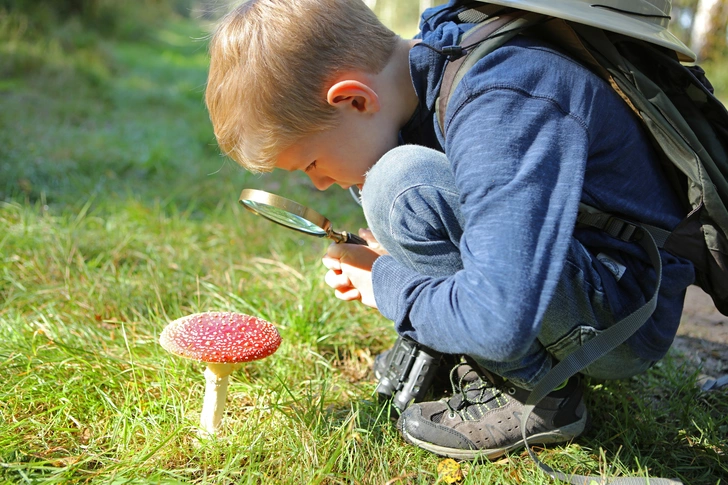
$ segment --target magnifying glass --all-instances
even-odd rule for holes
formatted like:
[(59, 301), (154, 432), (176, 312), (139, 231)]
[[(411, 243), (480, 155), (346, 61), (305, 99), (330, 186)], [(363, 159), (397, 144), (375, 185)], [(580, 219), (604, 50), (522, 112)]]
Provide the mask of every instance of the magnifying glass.
[(300, 232), (318, 237), (326, 237), (333, 240), (337, 243), (345, 243), (367, 245), (366, 241), (358, 236), (344, 231), (336, 232), (331, 227), (331, 222), (322, 215), (307, 207), (293, 201), (265, 191), (253, 189), (245, 189), (240, 194), (239, 201), (246, 209), (271, 221), (286, 227)]

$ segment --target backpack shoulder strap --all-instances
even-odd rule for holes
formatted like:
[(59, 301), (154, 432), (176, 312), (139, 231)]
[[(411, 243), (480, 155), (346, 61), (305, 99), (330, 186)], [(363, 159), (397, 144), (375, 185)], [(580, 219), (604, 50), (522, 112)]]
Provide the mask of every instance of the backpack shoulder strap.
[(591, 227), (602, 230), (611, 236), (626, 241), (632, 241), (637, 232), (640, 228), (649, 233), (655, 241), (657, 248), (663, 248), (666, 242), (672, 233), (664, 229), (654, 226), (642, 223), (637, 223), (629, 221), (599, 210), (584, 203), (580, 203), (577, 218), (577, 224), (585, 225)]
[(436, 117), (441, 130), (444, 136), (445, 130), (445, 116), (448, 103), (455, 88), (465, 74), (477, 61), (504, 44), (519, 33), (543, 19), (543, 15), (517, 10), (511, 10), (496, 16), (489, 17), (484, 12), (483, 19), (472, 28), (464, 33), (460, 41), (461, 51), (468, 51), (465, 55), (451, 60), (446, 64), (436, 105)]

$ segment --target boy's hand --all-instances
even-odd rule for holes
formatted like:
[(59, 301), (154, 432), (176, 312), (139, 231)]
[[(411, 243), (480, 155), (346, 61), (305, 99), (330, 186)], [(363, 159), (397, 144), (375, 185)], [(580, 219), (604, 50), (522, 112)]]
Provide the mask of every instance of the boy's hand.
[(359, 228), (358, 235), (367, 242), (369, 248), (370, 248), (380, 255), (385, 255), (389, 254), (378, 242), (374, 236), (371, 230), (367, 228), (365, 229)]
[(334, 243), (329, 246), (327, 253), (323, 258), (323, 263), (329, 270), (325, 276), (325, 283), (335, 290), (335, 297), (347, 301), (359, 300), (364, 304), (373, 308), (377, 308), (373, 293), (371, 269), (374, 262), (380, 255), (377, 251), (367, 246), (348, 244), (338, 244)]

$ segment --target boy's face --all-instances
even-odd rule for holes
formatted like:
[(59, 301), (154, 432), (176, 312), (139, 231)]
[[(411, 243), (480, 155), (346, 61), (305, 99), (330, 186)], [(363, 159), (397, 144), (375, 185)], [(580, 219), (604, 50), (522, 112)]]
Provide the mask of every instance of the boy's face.
[(282, 152), (274, 166), (287, 171), (301, 170), (307, 174), (317, 189), (324, 190), (336, 183), (345, 189), (355, 185), (361, 188), (365, 181), (365, 176), (369, 169), (388, 151), (397, 145), (399, 127), (377, 116), (359, 116), (353, 114), (342, 116), (341, 122), (337, 127), (306, 137)]

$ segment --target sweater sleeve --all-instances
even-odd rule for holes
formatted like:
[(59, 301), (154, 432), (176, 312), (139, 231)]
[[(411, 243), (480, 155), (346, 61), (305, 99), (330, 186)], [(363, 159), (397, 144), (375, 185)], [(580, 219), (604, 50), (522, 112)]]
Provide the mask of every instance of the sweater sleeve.
[(463, 353), (489, 360), (512, 361), (524, 353), (538, 334), (540, 322), (555, 290), (571, 239), (582, 188), (589, 143), (587, 124), (549, 97), (532, 95), (516, 88), (500, 86), (475, 93), (464, 87), (459, 91), (466, 93), (452, 111), (449, 107), (445, 151), (450, 161), (459, 193), (465, 224), (460, 246), (464, 269), (449, 277), (435, 278), (416, 273), (389, 257), (379, 258), (373, 268), (375, 298), (383, 315), (394, 321), (398, 332), (442, 352)]

